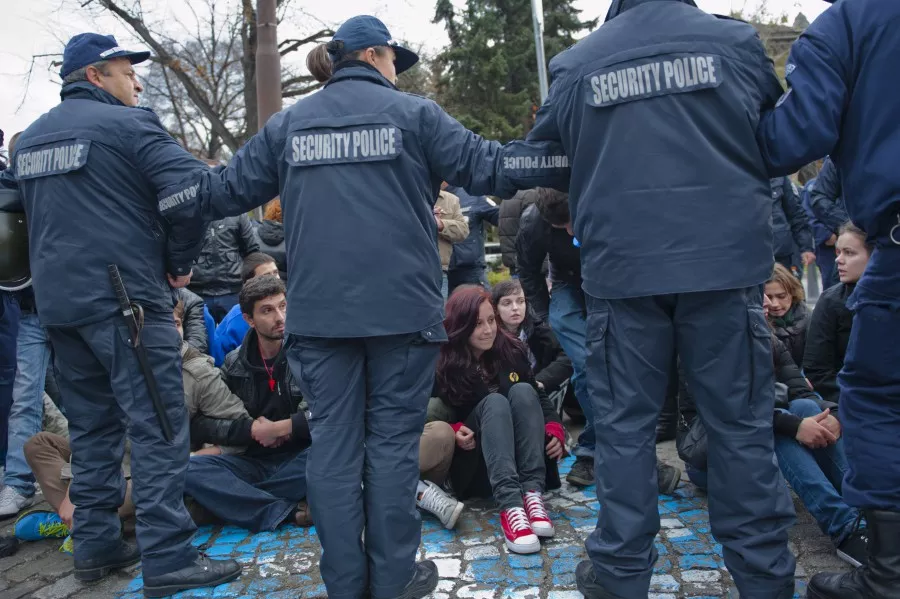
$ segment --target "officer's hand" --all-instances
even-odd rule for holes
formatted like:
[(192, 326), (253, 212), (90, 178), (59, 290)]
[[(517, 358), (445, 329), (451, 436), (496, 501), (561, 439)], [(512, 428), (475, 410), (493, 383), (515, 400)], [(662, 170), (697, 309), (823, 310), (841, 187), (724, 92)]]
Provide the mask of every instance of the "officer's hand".
[(827, 447), (829, 445), (835, 443), (837, 439), (832, 432), (822, 425), (822, 421), (826, 419), (829, 415), (827, 411), (817, 415), (803, 419), (798, 430), (796, 438), (798, 442), (806, 446), (814, 449)]
[(825, 243), (826, 246), (833, 246), (835, 245), (837, 240), (837, 236), (836, 234), (832, 234), (831, 236)]
[(546, 448), (546, 453), (548, 457), (554, 460), (559, 460), (565, 455), (565, 449), (557, 437), (550, 436)]
[(463, 450), (468, 451), (474, 450), (476, 446), (474, 432), (466, 426), (462, 426), (456, 433), (456, 442), (458, 447)]
[(186, 275), (175, 277), (171, 274), (167, 274), (167, 276), (170, 286), (174, 288), (182, 288), (187, 286), (191, 282), (192, 271)]
[(816, 262), (816, 255), (812, 252), (802, 252), (802, 259), (804, 266), (809, 266)]

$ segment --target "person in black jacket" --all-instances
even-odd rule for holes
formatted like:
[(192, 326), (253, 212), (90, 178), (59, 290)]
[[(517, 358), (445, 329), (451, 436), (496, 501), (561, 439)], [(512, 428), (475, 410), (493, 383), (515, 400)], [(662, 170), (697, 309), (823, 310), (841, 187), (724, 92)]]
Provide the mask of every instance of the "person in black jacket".
[(195, 293), (203, 298), (217, 324), (238, 301), (238, 293), (241, 287), (241, 270), (243, 258), (251, 253), (259, 251), (259, 245), (248, 215), (244, 214), (236, 217), (228, 217), (211, 223), (204, 237), (201, 251), (193, 266), (189, 288)]
[(240, 292), (240, 305), (251, 327), (241, 346), (226, 357), (224, 372), (228, 386), (242, 401), (252, 420), (220, 421), (198, 416), (192, 423), (192, 432), (201, 438), (224, 445), (247, 446), (245, 455), (195, 456), (190, 460), (184, 493), (222, 520), (254, 531), (273, 530), (283, 524), (310, 525), (311, 519), (305, 502), (307, 449), (311, 441), (307, 418), (301, 406), (302, 396), (288, 367), (283, 343), (286, 306), (284, 283), (275, 277), (258, 277), (249, 281)]
[(277, 264), (280, 278), (287, 283), (287, 262), (285, 244), (285, 234), (280, 199), (276, 198), (270, 202), (266, 207), (263, 220), (256, 229), (260, 247), (260, 251), (272, 257)]
[(770, 324), (779, 340), (786, 345), (795, 364), (802, 363), (805, 348), (809, 315), (809, 310), (806, 304), (804, 290), (800, 281), (787, 268), (776, 262), (772, 276), (765, 286), (765, 293), (770, 304), (767, 314)]
[(866, 233), (851, 223), (847, 223), (841, 230), (835, 246), (837, 250), (837, 271), (841, 282), (826, 290), (819, 299), (810, 319), (805, 350), (802, 361), (804, 373), (818, 393), (830, 402), (839, 403), (840, 391), (837, 376), (843, 366), (852, 326), (853, 316), (846, 303), (866, 267), (875, 244), (866, 243)]
[[(841, 497), (843, 479), (848, 467), (841, 435), (841, 426), (837, 414), (837, 404), (823, 400), (811, 387), (792, 358), (789, 350), (773, 332), (771, 338), (776, 386), (776, 409), (773, 415), (773, 428), (775, 435), (775, 450), (782, 473), (817, 522), (823, 532), (831, 537), (840, 558), (858, 567), (866, 554), (866, 533), (860, 526), (859, 511), (849, 506)], [(707, 488), (707, 475), (704, 465), (706, 458), (705, 441), (701, 441), (685, 455), (688, 476), (698, 487)], [(705, 438), (702, 421), (697, 420), (696, 408), (686, 385), (682, 383), (680, 403), (685, 428), (690, 429), (690, 436), (693, 440)], [(687, 435), (679, 435), (679, 454), (686, 454), (684, 443)], [(768, 311), (773, 304), (764, 295), (764, 310)]]
[(799, 191), (789, 177), (777, 177), (770, 180), (773, 204), (772, 215), (773, 241), (773, 251), (776, 261), (800, 277), (800, 266), (808, 266), (815, 262), (815, 258), (812, 229), (801, 202)]
[[(841, 228), (849, 219), (843, 197), (841, 180), (838, 171), (830, 157), (827, 156), (809, 193), (809, 207), (816, 220), (832, 232), (833, 240), (839, 233)], [(823, 280), (823, 287), (829, 287), (838, 283), (836, 270), (831, 269), (829, 280)]]
[(571, 361), (563, 351), (550, 327), (543, 322), (534, 318), (528, 306), (520, 282), (515, 279), (499, 282), (492, 290), (492, 300), (500, 326), (511, 335), (524, 343), (528, 351), (528, 356), (538, 387), (549, 395), (559, 390), (569, 379), (573, 373)]
[(460, 496), (493, 496), (500, 506), (500, 517), (507, 548), (513, 553), (534, 553), (540, 551), (539, 537), (552, 537), (555, 530), (542, 500), (544, 490), (560, 487), (556, 463), (565, 453), (563, 427), (554, 408), (536, 382), (524, 345), (498, 327), (490, 294), (482, 289), (466, 288), (456, 292), (448, 299), (445, 326), (450, 340), (441, 349), (428, 419), (449, 422), (456, 432), (457, 448), (451, 467), (451, 478), (455, 492)]
[(498, 229), (502, 264), (508, 268), (512, 277), (518, 277), (518, 259), (516, 245), (522, 214), (535, 202), (537, 195), (537, 190), (525, 190), (516, 193), (514, 197), (501, 201), (499, 208), (499, 222)]
[(204, 303), (201, 297), (186, 288), (177, 288), (176, 293), (179, 300), (183, 302), (184, 308), (183, 325), (184, 333), (183, 337), (186, 342), (202, 353), (209, 354), (209, 339), (204, 317)]

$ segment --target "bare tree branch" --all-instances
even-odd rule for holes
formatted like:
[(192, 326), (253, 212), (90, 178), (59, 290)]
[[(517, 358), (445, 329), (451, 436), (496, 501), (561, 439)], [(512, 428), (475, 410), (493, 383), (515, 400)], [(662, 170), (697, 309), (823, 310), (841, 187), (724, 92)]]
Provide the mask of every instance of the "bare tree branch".
[[(37, 59), (42, 58), (63, 56), (62, 54), (56, 53), (51, 53), (47, 54), (40, 54), (31, 56), (29, 67), (25, 75), (24, 89), (20, 102), (17, 106), (15, 112), (17, 112), (23, 107), (27, 97), (30, 83), (36, 63)], [(47, 70), (55, 66), (60, 66), (61, 62), (52, 60)]]
[(279, 43), (279, 51), (281, 56), (284, 56), (299, 49), (301, 47), (307, 44), (321, 41), (327, 37), (331, 37), (335, 34), (333, 30), (325, 28), (305, 38), (299, 39), (288, 39), (284, 40)]

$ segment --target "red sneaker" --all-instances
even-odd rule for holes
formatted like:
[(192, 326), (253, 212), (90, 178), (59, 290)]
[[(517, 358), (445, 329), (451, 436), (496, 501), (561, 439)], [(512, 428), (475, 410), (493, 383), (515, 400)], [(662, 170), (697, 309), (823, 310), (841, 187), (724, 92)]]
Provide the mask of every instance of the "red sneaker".
[(525, 510), (534, 533), (539, 537), (550, 537), (554, 536), (555, 530), (552, 522), (545, 508), (541, 492), (533, 491), (535, 492), (527, 492), (524, 497)]
[(523, 508), (513, 508), (501, 511), (501, 522), (505, 538), (506, 546), (510, 552), (523, 554), (539, 552), (541, 547), (540, 542), (529, 523), (528, 516)]

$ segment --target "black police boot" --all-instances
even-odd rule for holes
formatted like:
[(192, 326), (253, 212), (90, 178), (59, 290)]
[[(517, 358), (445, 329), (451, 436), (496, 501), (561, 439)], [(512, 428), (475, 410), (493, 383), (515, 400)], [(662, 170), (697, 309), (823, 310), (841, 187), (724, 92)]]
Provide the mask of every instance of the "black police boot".
[(185, 590), (217, 586), (235, 580), (240, 576), (242, 569), (240, 564), (234, 560), (212, 560), (201, 554), (192, 564), (177, 571), (156, 576), (144, 576), (144, 596), (153, 598), (160, 597), (165, 597)]
[(674, 391), (670, 389), (668, 393), (662, 410), (659, 416), (656, 429), (656, 442), (659, 443), (672, 440), (676, 438), (678, 423), (678, 407), (677, 386)]
[(136, 545), (120, 540), (118, 544), (114, 546), (102, 557), (87, 559), (80, 559), (76, 550), (74, 561), (74, 575), (76, 580), (83, 582), (91, 582), (99, 580), (114, 570), (136, 565), (141, 559), (141, 553)]
[(606, 590), (597, 580), (591, 560), (584, 560), (579, 563), (576, 568), (576, 582), (577, 590), (584, 595), (585, 599), (625, 599)]
[(431, 594), (436, 589), (438, 582), (438, 572), (434, 561), (426, 560), (416, 564), (416, 571), (413, 578), (402, 592), (397, 599), (421, 599)]
[(808, 584), (807, 596), (811, 599), (895, 599), (900, 589), (900, 512), (891, 511), (867, 510), (863, 513), (867, 521), (868, 541), (867, 545), (868, 561), (862, 567), (850, 572), (841, 574), (825, 573), (815, 575)]
[[(773, 599), (793, 599), (795, 590), (795, 585), (792, 583), (777, 594), (773, 596)], [(726, 599), (741, 599), (741, 596), (737, 588), (732, 586), (729, 589), (726, 595)]]

